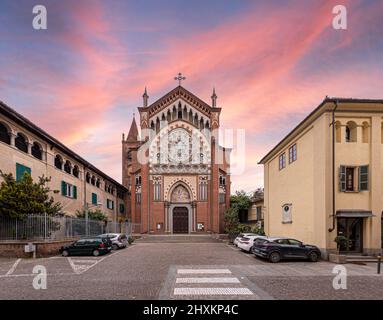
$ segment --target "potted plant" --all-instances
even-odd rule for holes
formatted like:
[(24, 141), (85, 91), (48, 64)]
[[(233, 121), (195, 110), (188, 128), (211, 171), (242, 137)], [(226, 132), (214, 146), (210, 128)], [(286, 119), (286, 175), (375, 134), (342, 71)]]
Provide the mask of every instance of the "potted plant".
[(338, 235), (334, 240), (334, 241), (337, 245), (337, 249), (336, 254), (330, 254), (329, 256), (329, 260), (332, 262), (339, 264), (343, 264), (347, 262), (347, 256), (345, 255), (340, 254), (340, 249), (343, 248), (341, 247), (346, 248), (348, 243), (348, 239), (344, 236), (342, 235)]

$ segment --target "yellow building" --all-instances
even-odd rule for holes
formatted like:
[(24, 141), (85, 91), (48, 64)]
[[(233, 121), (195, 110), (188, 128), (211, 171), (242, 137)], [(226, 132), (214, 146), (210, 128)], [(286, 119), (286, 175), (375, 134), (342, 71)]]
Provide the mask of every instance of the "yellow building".
[(19, 180), (25, 171), (29, 172), (35, 182), (40, 176), (51, 177), (49, 185), (52, 190), (59, 190), (58, 194), (53, 194), (54, 199), (63, 205), (63, 214), (74, 215), (77, 210), (82, 210), (87, 206), (93, 210), (98, 206), (100, 210), (107, 214), (110, 220), (117, 221), (121, 218), (125, 218), (126, 214), (125, 204), (126, 188), (55, 139), (4, 103), (0, 102), (0, 169), (5, 173), (11, 173)]
[(383, 100), (327, 98), (297, 126), (259, 162), (264, 165), (264, 179), (265, 233), (270, 236), (285, 236), (295, 238), (318, 246), (325, 257), (336, 250), (337, 246), (334, 240), (338, 234), (347, 238), (347, 242), (339, 249), (346, 254), (376, 254), (382, 252), (383, 168)]

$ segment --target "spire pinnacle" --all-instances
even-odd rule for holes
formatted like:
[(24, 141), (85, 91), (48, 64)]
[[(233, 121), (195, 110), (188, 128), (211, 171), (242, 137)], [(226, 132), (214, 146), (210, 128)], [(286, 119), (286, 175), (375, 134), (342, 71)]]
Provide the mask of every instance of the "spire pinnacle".
[(213, 92), (211, 97), (212, 101), (212, 107), (216, 107), (216, 103), (217, 97), (215, 90), (215, 87), (213, 87)]
[(148, 99), (149, 97), (147, 93), (147, 89), (145, 85), (145, 88), (143, 96), (143, 107), (147, 107), (148, 105)]

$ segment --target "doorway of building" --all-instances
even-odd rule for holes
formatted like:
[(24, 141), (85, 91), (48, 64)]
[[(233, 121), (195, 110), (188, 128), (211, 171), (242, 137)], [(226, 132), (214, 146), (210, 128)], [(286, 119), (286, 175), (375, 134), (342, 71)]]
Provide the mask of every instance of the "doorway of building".
[(174, 207), (173, 212), (173, 233), (188, 233), (189, 231), (189, 225), (188, 208), (186, 207)]
[(363, 232), (363, 218), (337, 218), (337, 224), (338, 236), (342, 236), (346, 237), (347, 241), (340, 247), (340, 251), (344, 253), (361, 253), (363, 250), (363, 245), (362, 241), (363, 237), (362, 230)]

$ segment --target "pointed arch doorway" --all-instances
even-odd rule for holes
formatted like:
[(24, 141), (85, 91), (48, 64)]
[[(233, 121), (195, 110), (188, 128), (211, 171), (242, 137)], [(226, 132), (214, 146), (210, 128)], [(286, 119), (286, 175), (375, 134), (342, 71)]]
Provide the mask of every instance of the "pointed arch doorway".
[(194, 211), (194, 206), (192, 206), (192, 202), (191, 193), (189, 189), (185, 184), (181, 183), (177, 183), (170, 191), (170, 201), (168, 209), (167, 217), (168, 225), (167, 227), (169, 231), (174, 234), (186, 234), (190, 233), (194, 231), (194, 221), (193, 217)]

